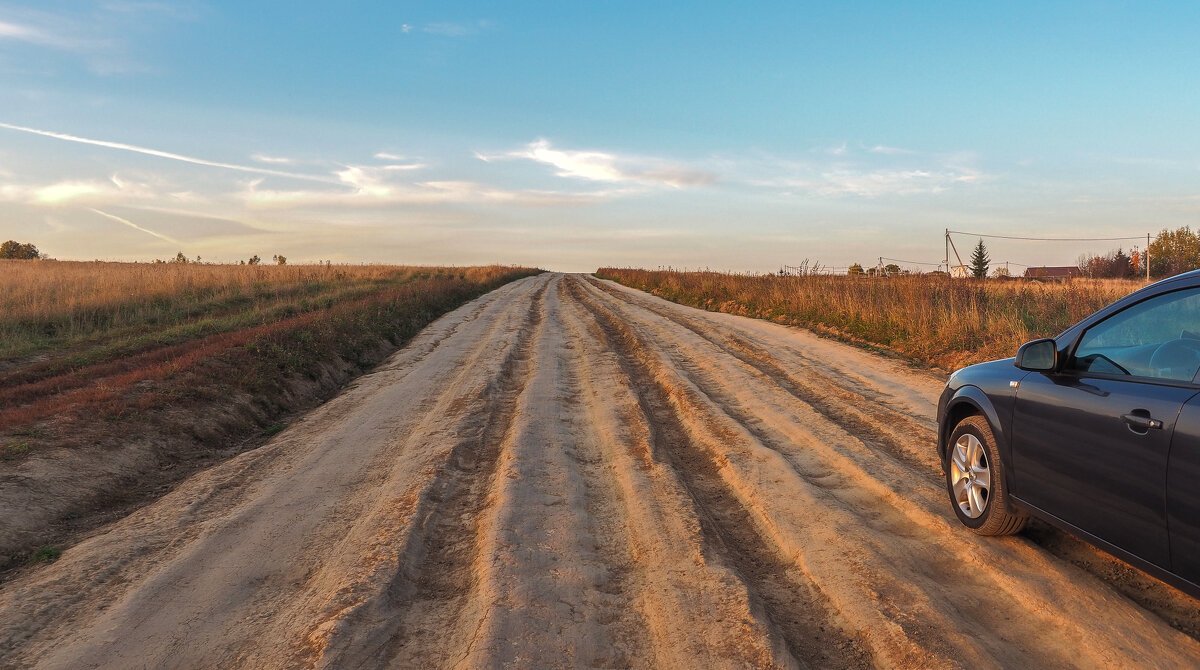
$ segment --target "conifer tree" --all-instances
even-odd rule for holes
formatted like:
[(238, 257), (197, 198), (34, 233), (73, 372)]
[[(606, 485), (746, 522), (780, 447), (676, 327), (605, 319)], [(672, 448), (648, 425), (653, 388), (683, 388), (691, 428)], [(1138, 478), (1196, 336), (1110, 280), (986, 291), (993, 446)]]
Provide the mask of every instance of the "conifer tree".
[(980, 239), (972, 254), (970, 267), (972, 274), (975, 278), (986, 278), (988, 272), (990, 260), (985, 247), (981, 239)]

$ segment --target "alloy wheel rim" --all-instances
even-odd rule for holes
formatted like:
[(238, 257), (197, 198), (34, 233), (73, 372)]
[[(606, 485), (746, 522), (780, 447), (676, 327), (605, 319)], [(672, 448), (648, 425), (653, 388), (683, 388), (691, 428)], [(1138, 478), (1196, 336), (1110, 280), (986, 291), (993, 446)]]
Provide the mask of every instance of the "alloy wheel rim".
[(954, 445), (950, 461), (950, 477), (955, 501), (962, 513), (969, 518), (979, 518), (986, 510), (990, 499), (991, 477), (985, 447), (974, 434), (964, 433)]

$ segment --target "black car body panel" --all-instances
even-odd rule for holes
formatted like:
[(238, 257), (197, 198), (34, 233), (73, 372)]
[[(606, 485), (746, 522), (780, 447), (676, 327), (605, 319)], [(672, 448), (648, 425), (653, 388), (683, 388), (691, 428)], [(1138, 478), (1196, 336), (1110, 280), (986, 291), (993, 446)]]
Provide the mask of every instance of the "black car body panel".
[[(952, 374), (938, 403), (938, 454), (945, 469), (949, 435), (963, 418), (976, 414), (986, 417), (1007, 475), (1008, 492), (1017, 507), (1064, 529), (1193, 594), (1200, 597), (1200, 439), (1200, 372), (1176, 365), (1174, 358), (1200, 357), (1200, 328), (1187, 328), (1172, 338), (1184, 340), (1178, 347), (1172, 342), (1141, 346), (1104, 342), (1105, 333), (1121, 333), (1122, 323), (1136, 323), (1137, 314), (1153, 314), (1160, 304), (1200, 302), (1199, 271), (1174, 277), (1136, 291), (1069, 328), (1054, 339), (1058, 352), (1055, 370), (1033, 371), (1018, 368), (1012, 358), (965, 367)], [(1195, 322), (1200, 324), (1200, 310), (1196, 310)]]

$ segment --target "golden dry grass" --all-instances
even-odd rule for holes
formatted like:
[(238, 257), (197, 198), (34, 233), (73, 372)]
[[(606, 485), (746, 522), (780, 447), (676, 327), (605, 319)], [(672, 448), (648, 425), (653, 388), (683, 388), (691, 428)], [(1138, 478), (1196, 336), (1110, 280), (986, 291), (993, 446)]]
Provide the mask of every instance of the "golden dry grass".
[(100, 419), (118, 419), (125, 425), (153, 410), (174, 410), (199, 400), (218, 403), (239, 393), (259, 399), (265, 407), (276, 407), (290, 380), (319, 378), (336, 360), (366, 366), (384, 349), (397, 346), (438, 316), (491, 289), (538, 270), (511, 267), (313, 266), (252, 266), (21, 261), (0, 262), (0, 456), (14, 456), (4, 436), (30, 432), (35, 425), (51, 421), (55, 429), (39, 429), (47, 445), (69, 441), (73, 432)]
[(1056, 335), (1074, 322), (1146, 284), (1136, 280), (1077, 280), (1045, 283), (1017, 280), (959, 280), (942, 276), (872, 277), (747, 275), (705, 272), (653, 271), (602, 267), (596, 274), (677, 302), (710, 310), (746, 315), (801, 326), (861, 343), (881, 346), (917, 361), (949, 369), (981, 361), (1012, 356), (1020, 344), (1034, 338)]
[[(158, 263), (56, 262), (0, 261), (0, 363), (25, 356), (123, 337), (140, 337), (152, 331), (162, 334), (172, 327), (185, 327), (193, 333), (221, 332), (276, 320), (279, 316), (309, 311), (318, 305), (363, 296), (379, 289), (423, 277), (455, 277), (471, 283), (484, 283), (513, 269), (498, 266), (459, 268), (371, 265), (252, 266)], [(165, 333), (173, 342), (191, 338), (185, 333), (180, 337)]]

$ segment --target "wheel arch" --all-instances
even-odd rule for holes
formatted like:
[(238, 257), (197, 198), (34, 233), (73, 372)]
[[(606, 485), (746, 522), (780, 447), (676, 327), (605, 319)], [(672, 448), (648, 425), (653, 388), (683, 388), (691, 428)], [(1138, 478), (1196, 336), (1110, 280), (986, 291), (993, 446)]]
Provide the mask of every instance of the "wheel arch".
[(965, 385), (956, 391), (947, 404), (942, 423), (939, 427), (938, 452), (939, 459), (944, 470), (950, 435), (956, 426), (967, 417), (977, 415), (985, 418), (997, 442), (996, 447), (1005, 461), (1009, 461), (1008, 443), (1003, 426), (999, 419), (999, 414), (982, 389), (971, 385)]

